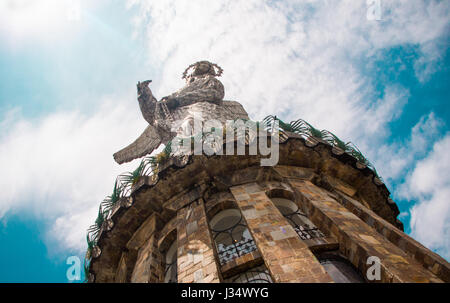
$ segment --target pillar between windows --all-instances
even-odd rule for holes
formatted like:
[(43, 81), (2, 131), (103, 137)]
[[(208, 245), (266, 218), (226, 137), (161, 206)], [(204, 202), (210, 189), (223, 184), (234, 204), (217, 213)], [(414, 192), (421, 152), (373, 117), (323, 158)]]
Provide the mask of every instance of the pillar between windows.
[(114, 282), (117, 283), (126, 283), (130, 281), (132, 272), (136, 261), (137, 255), (137, 251), (133, 250), (129, 251), (123, 251), (116, 271), (115, 276)]
[(269, 270), (275, 282), (332, 282), (331, 276), (329, 276), (305, 243), (302, 242), (292, 227), (281, 214), (277, 208), (259, 185), (255, 183), (249, 183), (247, 184), (231, 187), (230, 189), (248, 225), (248, 227), (258, 247), (266, 266)]
[[(163, 270), (161, 265), (162, 257), (158, 248), (158, 240), (160, 235), (159, 231), (162, 227), (164, 223), (158, 214), (154, 213), (147, 218), (147, 219), (138, 229), (133, 235), (126, 245), (128, 252), (121, 261), (121, 265), (133, 262), (133, 259), (136, 260), (128, 281), (140, 283), (160, 282), (162, 278)], [(116, 274), (116, 279), (122, 278)], [(128, 259), (129, 261), (125, 263)]]
[(163, 274), (161, 264), (162, 257), (158, 250), (157, 243), (159, 237), (158, 232), (154, 231), (138, 252), (137, 260), (132, 273), (131, 278), (131, 283), (151, 283), (160, 282)]
[(216, 283), (220, 282), (219, 276), (219, 272), (214, 255), (212, 236), (208, 226), (204, 203), (203, 199), (199, 199), (182, 208), (177, 211), (177, 219), (178, 223), (177, 228), (178, 260), (178, 283), (190, 283), (194, 282), (207, 283)]

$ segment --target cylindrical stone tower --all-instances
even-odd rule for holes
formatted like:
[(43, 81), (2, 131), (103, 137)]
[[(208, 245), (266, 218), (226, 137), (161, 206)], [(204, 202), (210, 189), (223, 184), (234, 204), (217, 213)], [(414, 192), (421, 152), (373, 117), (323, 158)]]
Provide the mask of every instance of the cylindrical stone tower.
[(450, 264), (404, 233), (402, 224), (396, 218), (399, 213), (397, 206), (389, 197), (389, 191), (374, 171), (354, 155), (322, 138), (290, 132), (284, 123), (279, 123), (284, 130), (280, 136), (278, 165), (272, 166), (260, 166), (261, 155), (192, 155), (181, 157), (167, 157), (158, 163), (157, 172), (147, 176), (142, 170), (130, 175), (134, 178), (130, 191), (115, 195), (108, 213), (101, 212), (94, 241), (90, 238), (86, 268), (88, 281), (95, 282), (345, 282), (450, 282)]
[(344, 153), (340, 155), (329, 145), (319, 141), (316, 146), (310, 146), (303, 138), (289, 137), (280, 147), (280, 161), (275, 167), (260, 167), (260, 156), (191, 156), (182, 163), (171, 159), (154, 177), (141, 177), (133, 187), (129, 197), (121, 198), (112, 211), (110, 218), (103, 223), (93, 254), (89, 270), (90, 281), (99, 282), (218, 282), (233, 281), (302, 282), (367, 281), (366, 273), (371, 264), (367, 264), (368, 257), (375, 256), (380, 260), (382, 282), (427, 282), (450, 281), (449, 263), (402, 232), (402, 225), (396, 218), (398, 211), (386, 188), (368, 168), (358, 167), (357, 160)]

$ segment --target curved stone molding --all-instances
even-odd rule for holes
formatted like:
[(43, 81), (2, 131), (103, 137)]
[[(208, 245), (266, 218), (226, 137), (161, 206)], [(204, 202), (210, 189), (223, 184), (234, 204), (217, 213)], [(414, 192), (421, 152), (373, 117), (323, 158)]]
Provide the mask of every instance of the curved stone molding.
[[(374, 175), (373, 181), (376, 185), (380, 186), (384, 184), (384, 182), (379, 178), (375, 176)], [(388, 201), (390, 199), (389, 197)], [(391, 200), (392, 202), (392, 199)]]
[(263, 189), (268, 197), (270, 198), (275, 197), (280, 198), (284, 198), (290, 200), (295, 201), (295, 194), (292, 188), (287, 184), (282, 182), (272, 181), (268, 181), (266, 182), (262, 182), (258, 184), (263, 188)]
[(87, 278), (88, 283), (94, 283), (95, 281), (95, 274), (90, 273), (88, 276), (88, 280)]
[(220, 192), (211, 196), (205, 203), (205, 210), (206, 214), (209, 219), (213, 218), (217, 213), (223, 210), (237, 207), (236, 201), (230, 192)]
[(333, 154), (338, 155), (339, 155), (339, 156), (344, 154), (346, 152), (342, 149), (338, 147), (334, 146), (333, 146), (332, 150)]
[(169, 247), (169, 244), (176, 239), (177, 226), (178, 222), (177, 217), (175, 216), (167, 223), (165, 225), (161, 230), (157, 246), (161, 252), (165, 252)]
[(358, 161), (357, 163), (356, 161), (356, 167), (361, 170), (365, 169), (366, 167), (367, 169), (367, 165)]
[(127, 208), (131, 207), (133, 203), (133, 198), (131, 197), (129, 197), (123, 200), (123, 205), (126, 209)]
[(319, 144), (319, 140), (316, 139), (312, 137), (311, 137), (307, 139), (306, 138), (305, 145), (312, 148), (318, 145)]
[(92, 258), (96, 259), (96, 258), (100, 257), (101, 253), (101, 250), (99, 246), (94, 246), (92, 250)]

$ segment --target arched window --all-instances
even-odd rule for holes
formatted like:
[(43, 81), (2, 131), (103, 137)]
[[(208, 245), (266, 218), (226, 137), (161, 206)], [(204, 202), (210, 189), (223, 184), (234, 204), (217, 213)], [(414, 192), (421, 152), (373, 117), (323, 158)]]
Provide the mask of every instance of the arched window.
[(210, 225), (218, 254), (220, 263), (222, 265), (234, 259), (249, 253), (257, 249), (257, 248), (253, 239), (249, 232), (245, 222), (242, 217), (241, 212), (237, 209), (233, 208), (223, 210), (216, 214), (210, 221)]
[(167, 251), (165, 255), (165, 273), (164, 282), (167, 283), (177, 283), (177, 242), (175, 239)]
[(234, 283), (271, 283), (273, 282), (268, 270), (265, 266), (266, 265), (263, 265), (253, 268), (234, 276), (230, 278), (223, 282)]
[(338, 253), (335, 252), (331, 253), (324, 253), (317, 256), (320, 263), (335, 283), (364, 283), (366, 282), (362, 276), (359, 272), (349, 261), (342, 257), (338, 255)]
[(293, 201), (283, 198), (272, 198), (271, 200), (281, 213), (288, 221), (292, 225), (299, 236), (302, 240), (306, 240), (314, 238), (324, 237), (324, 235), (308, 218), (304, 213), (300, 211), (297, 205)]

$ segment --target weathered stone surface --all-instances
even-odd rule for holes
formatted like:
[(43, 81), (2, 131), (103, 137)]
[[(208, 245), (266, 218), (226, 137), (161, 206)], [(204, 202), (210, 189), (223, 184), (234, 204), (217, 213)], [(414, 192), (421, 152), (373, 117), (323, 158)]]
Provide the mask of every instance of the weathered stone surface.
[(160, 251), (166, 251), (169, 247), (169, 246), (176, 237), (176, 230), (179, 222), (177, 216), (175, 216), (161, 229), (160, 234), (160, 236), (158, 242), (158, 247)]
[(124, 283), (129, 282), (131, 278), (131, 274), (135, 265), (137, 254), (137, 252), (133, 250), (134, 251), (123, 252), (117, 268), (117, 270), (115, 274), (115, 278), (114, 282), (119, 283)]
[(403, 251), (364, 222), (328, 195), (324, 189), (321, 189), (308, 181), (298, 180), (290, 180), (291, 184), (299, 194), (304, 204), (309, 208), (309, 212), (313, 214), (310, 219), (321, 229), (328, 232), (338, 239), (340, 246), (340, 252), (347, 257), (349, 261), (363, 273), (367, 272), (368, 266), (365, 261), (371, 256), (377, 256), (381, 261), (381, 282), (441, 282), (443, 281), (430, 271), (426, 270), (422, 265), (415, 260), (411, 258)]
[(244, 271), (249, 270), (260, 265), (264, 263), (264, 261), (259, 251), (255, 250), (245, 255), (239, 257), (221, 266), (220, 270), (224, 279), (228, 278), (237, 274)]
[(212, 238), (207, 221), (205, 209), (203, 200), (201, 199), (183, 208), (178, 211), (177, 220), (185, 223), (177, 225), (178, 261), (178, 282), (183, 283), (202, 282), (206, 281), (211, 282), (219, 282), (219, 270), (215, 261)]
[(136, 283), (141, 283), (158, 282), (162, 281), (163, 277), (163, 267), (162, 269), (163, 262), (161, 254), (160, 254), (157, 246), (158, 232), (154, 232), (139, 250), (136, 262), (131, 277), (131, 282)]
[(311, 181), (314, 177), (318, 176), (317, 175), (314, 169), (310, 168), (298, 167), (293, 167), (281, 165), (278, 165), (272, 168), (284, 178), (294, 178), (310, 180)]
[(232, 187), (231, 191), (235, 198), (239, 206), (248, 225), (250, 231), (269, 271), (276, 282), (333, 282), (309, 249), (307, 245), (302, 242), (292, 227), (273, 204), (261, 188), (255, 183), (250, 183), (244, 185)]
[[(266, 259), (276, 258), (271, 254), (278, 245), (285, 256), (291, 254), (284, 243), (288, 240), (303, 257), (312, 251), (339, 248), (346, 257), (363, 272), (365, 268), (360, 266), (369, 253), (386, 255), (386, 265), (397, 269), (392, 272), (385, 270), (384, 281), (434, 281), (433, 278), (449, 281), (449, 266), (447, 262), (410, 238), (397, 228), (396, 213), (389, 202), (388, 192), (384, 185), (375, 185), (372, 172), (357, 169), (352, 159), (331, 152), (331, 147), (318, 143), (314, 151), (305, 145), (302, 139), (292, 138), (280, 145), (280, 162), (278, 167), (260, 167), (260, 156), (195, 156), (183, 167), (169, 165), (160, 173), (156, 183), (152, 180), (142, 179), (133, 190), (132, 195), (128, 200), (133, 203), (119, 203), (111, 217), (113, 224), (111, 229), (103, 228), (98, 244), (101, 250), (100, 256), (92, 260), (90, 270), (97, 282), (123, 281), (125, 267), (129, 277), (135, 268), (133, 281), (162, 281), (161, 262), (158, 258), (148, 259), (150, 255), (149, 238), (150, 228), (145, 223), (153, 213), (157, 213), (166, 224), (157, 228), (160, 233), (152, 246), (155, 255), (164, 250), (164, 239), (175, 230), (183, 230), (177, 237), (181, 244), (189, 237), (206, 238), (200, 234), (207, 230), (208, 220), (228, 204), (246, 200), (247, 206), (241, 208), (250, 220), (268, 219), (251, 230), (256, 242), (264, 240), (266, 244), (265, 248), (258, 247), (265, 265), (270, 269), (271, 265)], [(335, 241), (304, 241), (302, 247), (292, 243), (292, 238), (280, 239), (280, 227), (288, 225), (282, 218), (261, 205), (260, 201), (264, 195), (294, 200), (302, 196), (303, 210), (316, 225), (335, 238)], [(206, 245), (211, 252), (198, 254), (181, 251), (179, 261), (184, 267), (179, 271), (180, 281), (194, 281), (194, 277), (203, 281), (223, 281), (210, 238), (210, 246)], [(311, 202), (293, 186), (293, 182), (308, 181), (320, 189), (312, 191), (313, 195), (326, 193), (327, 199)], [(204, 198), (206, 199), (204, 221), (196, 220), (197, 228), (192, 224), (187, 227), (195, 211), (186, 219), (188, 205)], [(310, 275), (304, 272), (294, 278), (279, 264), (271, 269), (275, 281), (292, 279), (296, 281), (304, 281), (301, 275)], [(128, 244), (136, 251), (136, 257), (126, 262), (121, 258)], [(361, 237), (352, 232), (352, 228), (358, 230), (356, 222), (361, 222), (372, 232), (364, 232)], [(408, 267), (414, 268), (414, 278), (407, 280), (400, 272), (408, 272)], [(246, 186), (246, 191), (231, 193), (227, 191), (234, 186)], [(202, 242), (196, 242), (193, 238), (191, 245), (200, 247)], [(273, 233), (273, 222), (277, 222), (278, 232)], [(199, 278), (201, 274), (193, 275), (202, 267), (203, 279)], [(343, 207), (337, 211), (335, 203)], [(138, 266), (127, 266), (134, 261)], [(395, 253), (389, 257), (391, 250)]]
[(373, 228), (386, 239), (404, 251), (409, 256), (414, 258), (426, 268), (432, 272), (443, 281), (450, 282), (450, 264), (438, 255), (431, 251), (391, 224), (383, 219), (374, 212), (369, 209), (356, 200), (342, 193), (338, 193), (337, 201), (351, 211), (367, 224)]
[(154, 231), (158, 231), (162, 228), (163, 224), (162, 220), (160, 219), (158, 214), (154, 213), (148, 217), (146, 221), (141, 225), (128, 242), (126, 246), (129, 250), (137, 250), (144, 245), (144, 244), (153, 233)]

